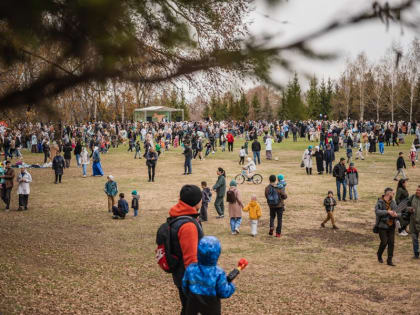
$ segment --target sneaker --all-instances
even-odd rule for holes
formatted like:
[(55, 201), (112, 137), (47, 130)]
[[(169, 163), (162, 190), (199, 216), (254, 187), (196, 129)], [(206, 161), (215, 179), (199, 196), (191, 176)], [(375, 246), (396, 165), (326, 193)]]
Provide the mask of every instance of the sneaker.
[(236, 228), (235, 231), (238, 235), (240, 233), (239, 228)]
[(397, 229), (401, 229), (401, 225), (399, 220), (397, 220), (396, 223), (396, 227)]
[(224, 215), (220, 215), (216, 217), (216, 219), (220, 219), (224, 218)]
[(282, 235), (280, 233), (276, 233), (276, 237), (275, 235), (276, 238), (281, 238)]
[(333, 227), (334, 230), (338, 230), (339, 229), (335, 224)]
[(393, 260), (388, 260), (387, 263), (388, 266), (393, 266), (391, 267), (396, 266), (392, 261)]
[(399, 236), (408, 236), (408, 234), (404, 229), (403, 231), (399, 233)]
[(236, 235), (237, 234), (236, 231), (231, 232), (232, 235)]
[(398, 179), (394, 178), (394, 181), (398, 181)]
[(16, 210), (18, 211), (22, 211), (23, 210), (22, 207), (20, 207)]
[(272, 228), (271, 227), (268, 234), (270, 235), (274, 235), (273, 234), (274, 229)]
[(114, 215), (113, 217), (112, 215), (112, 219), (118, 219), (118, 216)]
[(324, 228), (325, 228), (325, 224), (323, 223), (321, 223), (321, 227)]

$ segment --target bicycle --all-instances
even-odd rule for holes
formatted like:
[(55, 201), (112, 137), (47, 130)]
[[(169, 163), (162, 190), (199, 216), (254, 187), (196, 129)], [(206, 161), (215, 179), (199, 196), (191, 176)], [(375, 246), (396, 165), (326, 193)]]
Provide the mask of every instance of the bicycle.
[(258, 174), (254, 174), (251, 178), (248, 178), (246, 170), (243, 170), (241, 173), (235, 176), (235, 181), (239, 184), (243, 184), (246, 180), (254, 183), (255, 184), (261, 184), (263, 180), (263, 179), (262, 175)]

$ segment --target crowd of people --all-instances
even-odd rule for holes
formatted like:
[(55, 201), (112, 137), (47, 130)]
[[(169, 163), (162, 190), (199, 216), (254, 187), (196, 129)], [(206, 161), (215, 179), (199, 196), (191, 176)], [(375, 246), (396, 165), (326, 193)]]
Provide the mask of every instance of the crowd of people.
[[(309, 177), (312, 173), (314, 157), (316, 161), (316, 174), (321, 175), (326, 174), (335, 177), (338, 202), (347, 202), (347, 188), (350, 200), (358, 201), (359, 174), (354, 160), (363, 160), (375, 153), (384, 154), (387, 146), (398, 146), (404, 142), (407, 134), (415, 134), (408, 156), (414, 169), (420, 150), (420, 124), (408, 122), (385, 123), (352, 121), (310, 121), (292, 122), (288, 121), (266, 122), (214, 122), (210, 119), (198, 122), (90, 123), (75, 125), (22, 123), (10, 128), (0, 126), (0, 147), (4, 155), (4, 167), (0, 167), (1, 196), (6, 206), (6, 211), (10, 209), (11, 192), (15, 181), (15, 169), (20, 169), (17, 177), (19, 200), (19, 210), (27, 210), (32, 178), (28, 171), (29, 167), (51, 167), (54, 172), (54, 184), (62, 183), (64, 171), (71, 166), (73, 155), (77, 166), (82, 168), (81, 176), (86, 177), (88, 172), (87, 167), (92, 161), (92, 176), (104, 176), (101, 161), (102, 155), (124, 143), (128, 143), (128, 152), (134, 152), (134, 159), (144, 159), (148, 170), (148, 182), (155, 182), (155, 172), (160, 156), (167, 150), (181, 146), (184, 154), (184, 175), (193, 174), (192, 159), (204, 160), (219, 150), (233, 152), (236, 137), (242, 137), (244, 143), (239, 149), (239, 163), (250, 181), (261, 161), (261, 152), (264, 144), (266, 160), (271, 160), (273, 143), (280, 143), (291, 135), (295, 141), (302, 137), (315, 144), (307, 147), (302, 155), (301, 166)], [(181, 190), (178, 204), (172, 207), (169, 214), (174, 223), (171, 228), (175, 250), (173, 254), (183, 259), (172, 272), (174, 283), (179, 291), (183, 314), (196, 314), (203, 311), (203, 304), (210, 303), (220, 314), (220, 298), (226, 298), (232, 295), (236, 287), (230, 282), (222, 281), (217, 277), (225, 273), (221, 270), (201, 267), (215, 267), (220, 253), (220, 242), (216, 239), (205, 237), (201, 222), (209, 221), (208, 207), (213, 197), (218, 220), (225, 217), (225, 199), (228, 207), (231, 235), (237, 235), (241, 232), (242, 212), (248, 212), (251, 235), (255, 238), (258, 234), (258, 221), (262, 214), (262, 207), (255, 194), (248, 200), (243, 200), (236, 180), (231, 180), (227, 186), (226, 171), (220, 166), (216, 171), (217, 179), (213, 187), (203, 180), (200, 187), (186, 184)], [(393, 266), (393, 256), (395, 228), (401, 236), (407, 236), (407, 227), (412, 237), (414, 258), (419, 258), (418, 236), (420, 229), (420, 185), (412, 196), (407, 192), (404, 153), (400, 152), (397, 162), (397, 173), (394, 178), (398, 183), (396, 199), (392, 188), (386, 188), (383, 196), (379, 198), (375, 208), (376, 220), (374, 232), (379, 234), (380, 244), (377, 254), (378, 260), (381, 264), (383, 251), (388, 247), (388, 265)], [(269, 236), (282, 237), (283, 214), (287, 197), (285, 176), (281, 174), (272, 174), (264, 191), (265, 201), (270, 211)], [(108, 209), (114, 219), (124, 219), (129, 212), (129, 206), (124, 193), (118, 191), (117, 181), (109, 174), (104, 189), (107, 199)], [(332, 191), (328, 191), (323, 203), (327, 216), (321, 224), (322, 229), (331, 220), (333, 230), (338, 230), (334, 213), (337, 202)], [(25, 164), (22, 149), (35, 153), (43, 153), (43, 164)], [(135, 189), (131, 194), (131, 206), (134, 216), (138, 215), (140, 196)], [(205, 290), (195, 283), (203, 278), (209, 287)], [(335, 166), (336, 154), (343, 149), (347, 158), (341, 157)], [(188, 216), (191, 220), (177, 220)]]

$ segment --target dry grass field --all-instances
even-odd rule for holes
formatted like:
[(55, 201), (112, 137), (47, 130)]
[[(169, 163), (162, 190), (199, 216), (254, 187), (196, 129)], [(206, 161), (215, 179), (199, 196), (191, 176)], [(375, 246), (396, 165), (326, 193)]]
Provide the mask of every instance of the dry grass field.
[[(170, 207), (176, 203), (180, 188), (187, 183), (198, 185), (204, 179), (212, 186), (217, 179), (216, 170), (220, 165), (227, 170), (228, 181), (241, 171), (238, 165), (238, 141), (235, 145), (235, 152), (218, 152), (204, 161), (193, 161), (193, 175), (183, 177), (183, 156), (180, 149), (165, 152), (158, 163), (156, 181), (148, 184), (145, 160), (133, 160), (133, 153), (126, 153), (126, 146), (102, 156), (105, 174), (114, 174), (120, 192), (125, 192), (129, 203), (131, 190), (136, 189), (141, 196), (139, 217), (133, 218), (132, 209), (125, 220), (113, 220), (107, 211), (106, 200), (103, 190), (106, 178), (82, 178), (73, 158), (71, 168), (65, 171), (62, 185), (54, 185), (52, 169), (30, 169), (33, 180), (28, 212), (17, 212), (17, 194), (13, 191), (12, 211), (6, 213), (1, 202), (0, 213), (0, 314), (178, 314), (180, 307), (176, 290), (170, 276), (159, 269), (154, 259), (155, 237), (158, 226), (166, 219)], [(360, 174), (359, 203), (339, 203), (336, 212), (338, 231), (332, 231), (330, 223), (324, 230), (319, 227), (325, 213), (322, 202), (328, 190), (335, 190), (335, 179), (328, 175), (308, 175), (299, 166), (303, 149), (309, 144), (300, 139), (298, 143), (287, 142), (274, 145), (273, 156), (278, 157), (279, 161), (264, 161), (257, 169), (264, 177), (263, 185), (244, 184), (239, 186), (244, 202), (248, 202), (252, 193), (256, 194), (263, 207), (263, 215), (259, 225), (259, 235), (255, 238), (250, 237), (247, 213), (245, 213), (240, 235), (230, 235), (228, 217), (217, 221), (213, 204), (209, 206), (209, 221), (204, 224), (205, 234), (217, 236), (221, 241), (223, 250), (219, 263), (228, 273), (242, 256), (249, 260), (249, 266), (236, 280), (237, 290), (233, 296), (222, 303), (223, 314), (420, 314), (420, 263), (411, 259), (413, 255), (410, 237), (396, 237), (394, 268), (378, 264), (375, 256), (379, 239), (372, 231), (375, 201), (387, 186), (397, 188), (393, 178), (398, 150), (404, 150), (410, 179), (409, 190), (412, 194), (420, 180), (420, 169), (411, 169), (408, 157), (409, 146), (385, 148), (387, 154), (370, 156), (364, 161), (355, 161)], [(269, 212), (263, 194), (269, 175), (283, 173), (288, 183), (286, 206), (283, 222), (283, 237), (279, 240), (268, 235)], [(24, 153), (26, 162), (41, 162), (43, 155)], [(337, 158), (345, 154), (341, 149)]]

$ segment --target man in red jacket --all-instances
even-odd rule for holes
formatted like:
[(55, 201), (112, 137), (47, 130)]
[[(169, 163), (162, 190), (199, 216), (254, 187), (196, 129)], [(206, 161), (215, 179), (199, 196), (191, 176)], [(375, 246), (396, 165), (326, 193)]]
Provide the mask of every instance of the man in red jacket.
[(174, 283), (178, 287), (180, 299), (182, 306), (181, 314), (185, 314), (185, 310), (187, 299), (182, 289), (182, 280), (186, 268), (192, 263), (197, 263), (197, 254), (198, 242), (204, 235), (200, 224), (198, 220), (199, 213), (196, 211), (201, 208), (202, 200), (202, 194), (200, 188), (194, 185), (184, 185), (181, 190), (180, 195), (180, 199), (178, 203), (170, 209), (169, 214), (171, 218), (183, 217), (185, 219), (181, 219), (175, 222), (171, 225), (171, 242), (172, 254), (178, 257), (180, 261), (176, 269), (172, 274)]
[(226, 137), (228, 144), (228, 150), (229, 152), (233, 152), (233, 149), (234, 137), (231, 132), (229, 132)]

